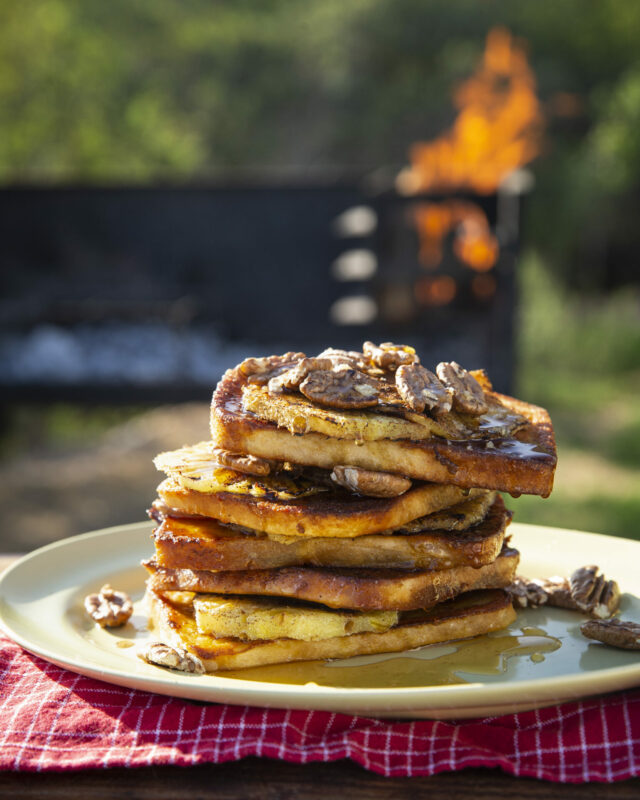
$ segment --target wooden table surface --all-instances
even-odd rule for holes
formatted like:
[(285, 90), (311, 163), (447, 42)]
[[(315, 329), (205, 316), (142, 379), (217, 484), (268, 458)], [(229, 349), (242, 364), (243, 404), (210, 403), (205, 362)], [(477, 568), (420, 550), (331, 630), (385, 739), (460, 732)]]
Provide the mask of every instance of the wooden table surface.
[[(197, 800), (214, 797), (218, 800), (323, 800), (327, 798), (357, 800), (429, 797), (429, 800), (495, 800), (503, 798), (580, 800), (586, 798), (633, 800), (640, 798), (640, 778), (609, 784), (556, 784), (531, 778), (516, 778), (496, 769), (475, 768), (428, 777), (386, 778), (370, 772), (347, 760), (323, 764), (296, 765), (274, 760), (250, 758), (224, 764), (183, 767), (122, 768), (60, 773), (22, 773), (0, 772), (0, 798), (11, 797), (44, 800), (104, 800), (123, 796), (132, 800)], [(0, 555), (0, 572), (18, 558), (18, 554)]]

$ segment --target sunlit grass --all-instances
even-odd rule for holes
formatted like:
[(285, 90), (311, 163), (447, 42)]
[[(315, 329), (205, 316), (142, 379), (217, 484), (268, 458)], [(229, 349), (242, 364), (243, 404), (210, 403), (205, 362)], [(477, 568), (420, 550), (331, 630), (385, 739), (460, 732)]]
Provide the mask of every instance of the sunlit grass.
[(559, 464), (554, 492), (547, 500), (527, 496), (511, 502), (519, 521), (594, 531), (640, 539), (640, 324), (640, 297), (637, 292), (626, 291), (603, 298), (578, 298), (561, 289), (532, 256), (521, 263), (521, 309), (517, 393), (528, 400), (544, 406), (551, 412), (558, 442)]
[(28, 451), (37, 452), (43, 450), (63, 450), (86, 446), (108, 430), (134, 417), (144, 409), (135, 407), (113, 406), (81, 406), (64, 403), (55, 403), (47, 406), (17, 405), (6, 409), (6, 426), (0, 437), (0, 457), (6, 458)]

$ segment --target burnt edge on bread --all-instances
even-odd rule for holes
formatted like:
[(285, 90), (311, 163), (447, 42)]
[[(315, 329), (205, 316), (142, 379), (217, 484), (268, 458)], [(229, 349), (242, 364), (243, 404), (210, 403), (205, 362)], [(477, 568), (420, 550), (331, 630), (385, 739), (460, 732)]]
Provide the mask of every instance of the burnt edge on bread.
[(513, 581), (519, 560), (519, 551), (505, 546), (495, 561), (478, 568), (459, 566), (444, 570), (403, 570), (395, 568), (358, 568), (296, 567), (243, 571), (213, 571), (186, 569), (170, 569), (159, 566), (153, 559), (141, 562), (149, 573), (148, 584), (152, 591), (182, 591), (202, 593), (287, 597), (319, 603), (328, 607), (356, 610), (409, 610), (430, 608), (465, 592), (480, 589), (506, 588)]
[(344, 491), (320, 494), (294, 500), (277, 501), (226, 492), (202, 493), (182, 487), (170, 479), (166, 479), (158, 487), (157, 491), (163, 501), (182, 512), (213, 518), (225, 523), (231, 523), (277, 535), (351, 537), (376, 533), (398, 527), (426, 514), (441, 510), (465, 500), (464, 487), (426, 483), (417, 484), (401, 496), (386, 499), (357, 496)]
[[(245, 529), (238, 530), (208, 518), (174, 518), (168, 513), (153, 534), (158, 565), (172, 569), (239, 570), (296, 566), (354, 566), (362, 558), (363, 548), (375, 555), (362, 567), (387, 566), (409, 569), (441, 569), (456, 565), (479, 567), (492, 561), (500, 550), (512, 513), (505, 508), (502, 498), (497, 495), (483, 519), (461, 531), (431, 529), (424, 532), (404, 533), (402, 529), (352, 539), (329, 537), (289, 537), (289, 541), (271, 540), (267, 534)], [(413, 543), (419, 543), (420, 552), (416, 555)], [(393, 545), (394, 540), (399, 543), (399, 549)]]

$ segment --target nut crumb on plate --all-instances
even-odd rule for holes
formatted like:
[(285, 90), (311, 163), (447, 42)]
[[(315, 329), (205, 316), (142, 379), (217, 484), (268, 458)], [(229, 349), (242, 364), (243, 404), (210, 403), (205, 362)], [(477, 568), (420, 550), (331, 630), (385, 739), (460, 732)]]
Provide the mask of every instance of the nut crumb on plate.
[(609, 620), (590, 620), (583, 623), (580, 628), (583, 635), (614, 647), (631, 650), (640, 650), (640, 624), (635, 622), (616, 619)]
[(588, 566), (576, 569), (569, 578), (557, 577), (538, 579), (517, 578), (507, 590), (510, 594), (515, 604), (521, 607), (535, 607), (546, 605), (573, 610), (588, 614), (599, 619), (610, 618), (618, 608), (620, 599), (620, 592), (616, 582), (605, 578), (596, 566)]
[(576, 569), (570, 578), (570, 584), (572, 597), (580, 609), (600, 619), (608, 618), (618, 608), (620, 596), (619, 588), (615, 581), (606, 579), (597, 566), (591, 565)]
[(205, 670), (204, 666), (201, 660), (187, 651), (184, 647), (173, 647), (160, 641), (154, 641), (146, 644), (138, 650), (138, 655), (141, 659), (150, 664), (193, 674), (204, 674)]
[(124, 592), (114, 590), (109, 584), (104, 584), (99, 593), (91, 594), (85, 597), (84, 604), (85, 609), (89, 616), (102, 627), (120, 627), (128, 621), (133, 612), (133, 605), (129, 596)]

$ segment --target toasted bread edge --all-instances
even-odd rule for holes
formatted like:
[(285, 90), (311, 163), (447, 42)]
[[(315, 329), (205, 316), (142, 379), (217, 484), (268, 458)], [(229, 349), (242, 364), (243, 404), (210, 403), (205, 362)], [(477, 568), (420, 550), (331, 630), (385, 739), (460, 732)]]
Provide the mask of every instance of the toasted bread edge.
[(173, 646), (184, 647), (201, 659), (207, 672), (213, 672), (291, 662), (356, 656), (390, 652), (400, 652), (431, 644), (476, 636), (505, 628), (516, 618), (516, 613), (508, 596), (503, 591), (487, 591), (482, 603), (470, 608), (456, 608), (455, 604), (445, 605), (423, 623), (403, 623), (383, 633), (361, 633), (322, 641), (308, 642), (286, 639), (245, 643), (212, 639), (209, 647), (198, 646), (188, 642), (188, 636), (180, 635), (188, 626), (188, 619), (180, 609), (152, 591), (147, 591), (147, 603), (155, 636)]

